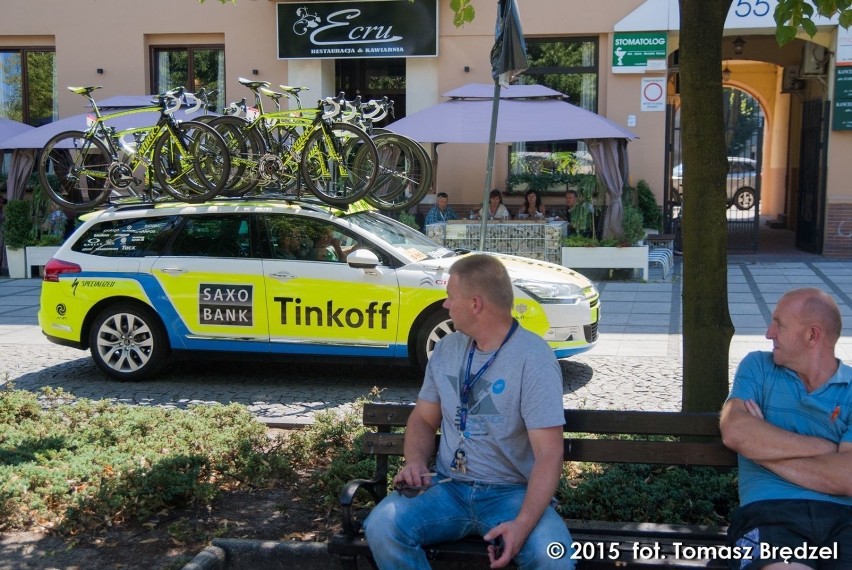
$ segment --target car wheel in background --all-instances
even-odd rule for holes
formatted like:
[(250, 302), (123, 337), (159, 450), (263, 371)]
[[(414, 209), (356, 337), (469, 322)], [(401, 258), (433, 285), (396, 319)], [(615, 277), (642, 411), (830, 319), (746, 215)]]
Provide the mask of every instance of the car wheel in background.
[(733, 198), (733, 204), (740, 210), (748, 210), (755, 206), (755, 197), (754, 190), (749, 187), (743, 187), (738, 189)]
[(170, 352), (166, 335), (158, 318), (152, 311), (141, 305), (133, 303), (117, 303), (102, 310), (95, 318), (89, 333), (89, 344), (92, 357), (99, 368), (110, 377), (126, 381), (136, 381), (145, 379), (156, 373)]
[(436, 343), (444, 337), (456, 331), (446, 309), (441, 308), (425, 319), (417, 332), (415, 351), (416, 364), (422, 369), (425, 369), (429, 358), (434, 350)]

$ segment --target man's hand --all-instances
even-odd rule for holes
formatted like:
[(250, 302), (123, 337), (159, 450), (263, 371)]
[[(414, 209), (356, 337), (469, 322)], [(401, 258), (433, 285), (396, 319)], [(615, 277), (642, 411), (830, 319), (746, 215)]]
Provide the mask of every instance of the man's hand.
[(425, 464), (406, 464), (404, 468), (397, 473), (393, 480), (394, 487), (400, 484), (411, 486), (420, 486), (427, 485), (431, 482), (431, 478), (432, 473)]
[(529, 534), (516, 520), (498, 524), (482, 537), (487, 541), (492, 542), (488, 547), (488, 551), (490, 566), (493, 569), (505, 567), (516, 556), (523, 546)]

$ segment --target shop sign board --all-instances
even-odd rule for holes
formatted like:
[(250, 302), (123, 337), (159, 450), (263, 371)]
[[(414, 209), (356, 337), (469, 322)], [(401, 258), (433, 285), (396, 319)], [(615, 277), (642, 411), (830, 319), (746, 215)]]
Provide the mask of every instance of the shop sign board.
[(667, 32), (615, 32), (613, 38), (612, 73), (643, 73), (647, 70), (666, 70), (667, 42)]
[(837, 30), (836, 63), (834, 79), (832, 126), (833, 130), (852, 130), (852, 31), (839, 26)]
[(320, 59), (434, 57), (438, 55), (438, 0), (413, 0), (402, 2), (391, 0), (284, 3), (277, 3), (277, 41), (278, 59)]

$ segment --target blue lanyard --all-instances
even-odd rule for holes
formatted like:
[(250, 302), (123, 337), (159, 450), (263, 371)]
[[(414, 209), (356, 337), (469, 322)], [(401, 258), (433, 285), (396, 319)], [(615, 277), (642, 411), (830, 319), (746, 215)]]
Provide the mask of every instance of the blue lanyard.
[(468, 404), (471, 392), (474, 385), (494, 361), (501, 350), (511, 337), (520, 324), (514, 318), (512, 324), (506, 336), (498, 348), (487, 361), (471, 379), (471, 370), (472, 362), (476, 347), (476, 342), (473, 340), (468, 356), (464, 383), (461, 392), (461, 401), (459, 425), (460, 432), (465, 433), (467, 416), (469, 411)]

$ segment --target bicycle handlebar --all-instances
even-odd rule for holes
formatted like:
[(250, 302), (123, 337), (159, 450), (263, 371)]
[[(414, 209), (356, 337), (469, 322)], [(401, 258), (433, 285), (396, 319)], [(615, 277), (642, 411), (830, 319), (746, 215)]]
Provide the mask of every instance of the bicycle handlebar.
[[(322, 119), (325, 120), (329, 120), (333, 119), (339, 115), (341, 111), (341, 105), (335, 98), (331, 97), (325, 97), (327, 98), (318, 101), (318, 107), (323, 108)], [(330, 106), (333, 110), (325, 110), (325, 106)]]
[(189, 105), (188, 99), (190, 95), (193, 99), (195, 104), (191, 107), (186, 110), (184, 114), (192, 114), (196, 112), (201, 108), (204, 103), (204, 99), (206, 98), (206, 94), (204, 88), (202, 88), (198, 95), (191, 93), (187, 92), (183, 94), (183, 102)]
[(240, 101), (231, 103), (223, 109), (223, 114), (238, 117), (245, 114), (247, 105), (245, 97)]

